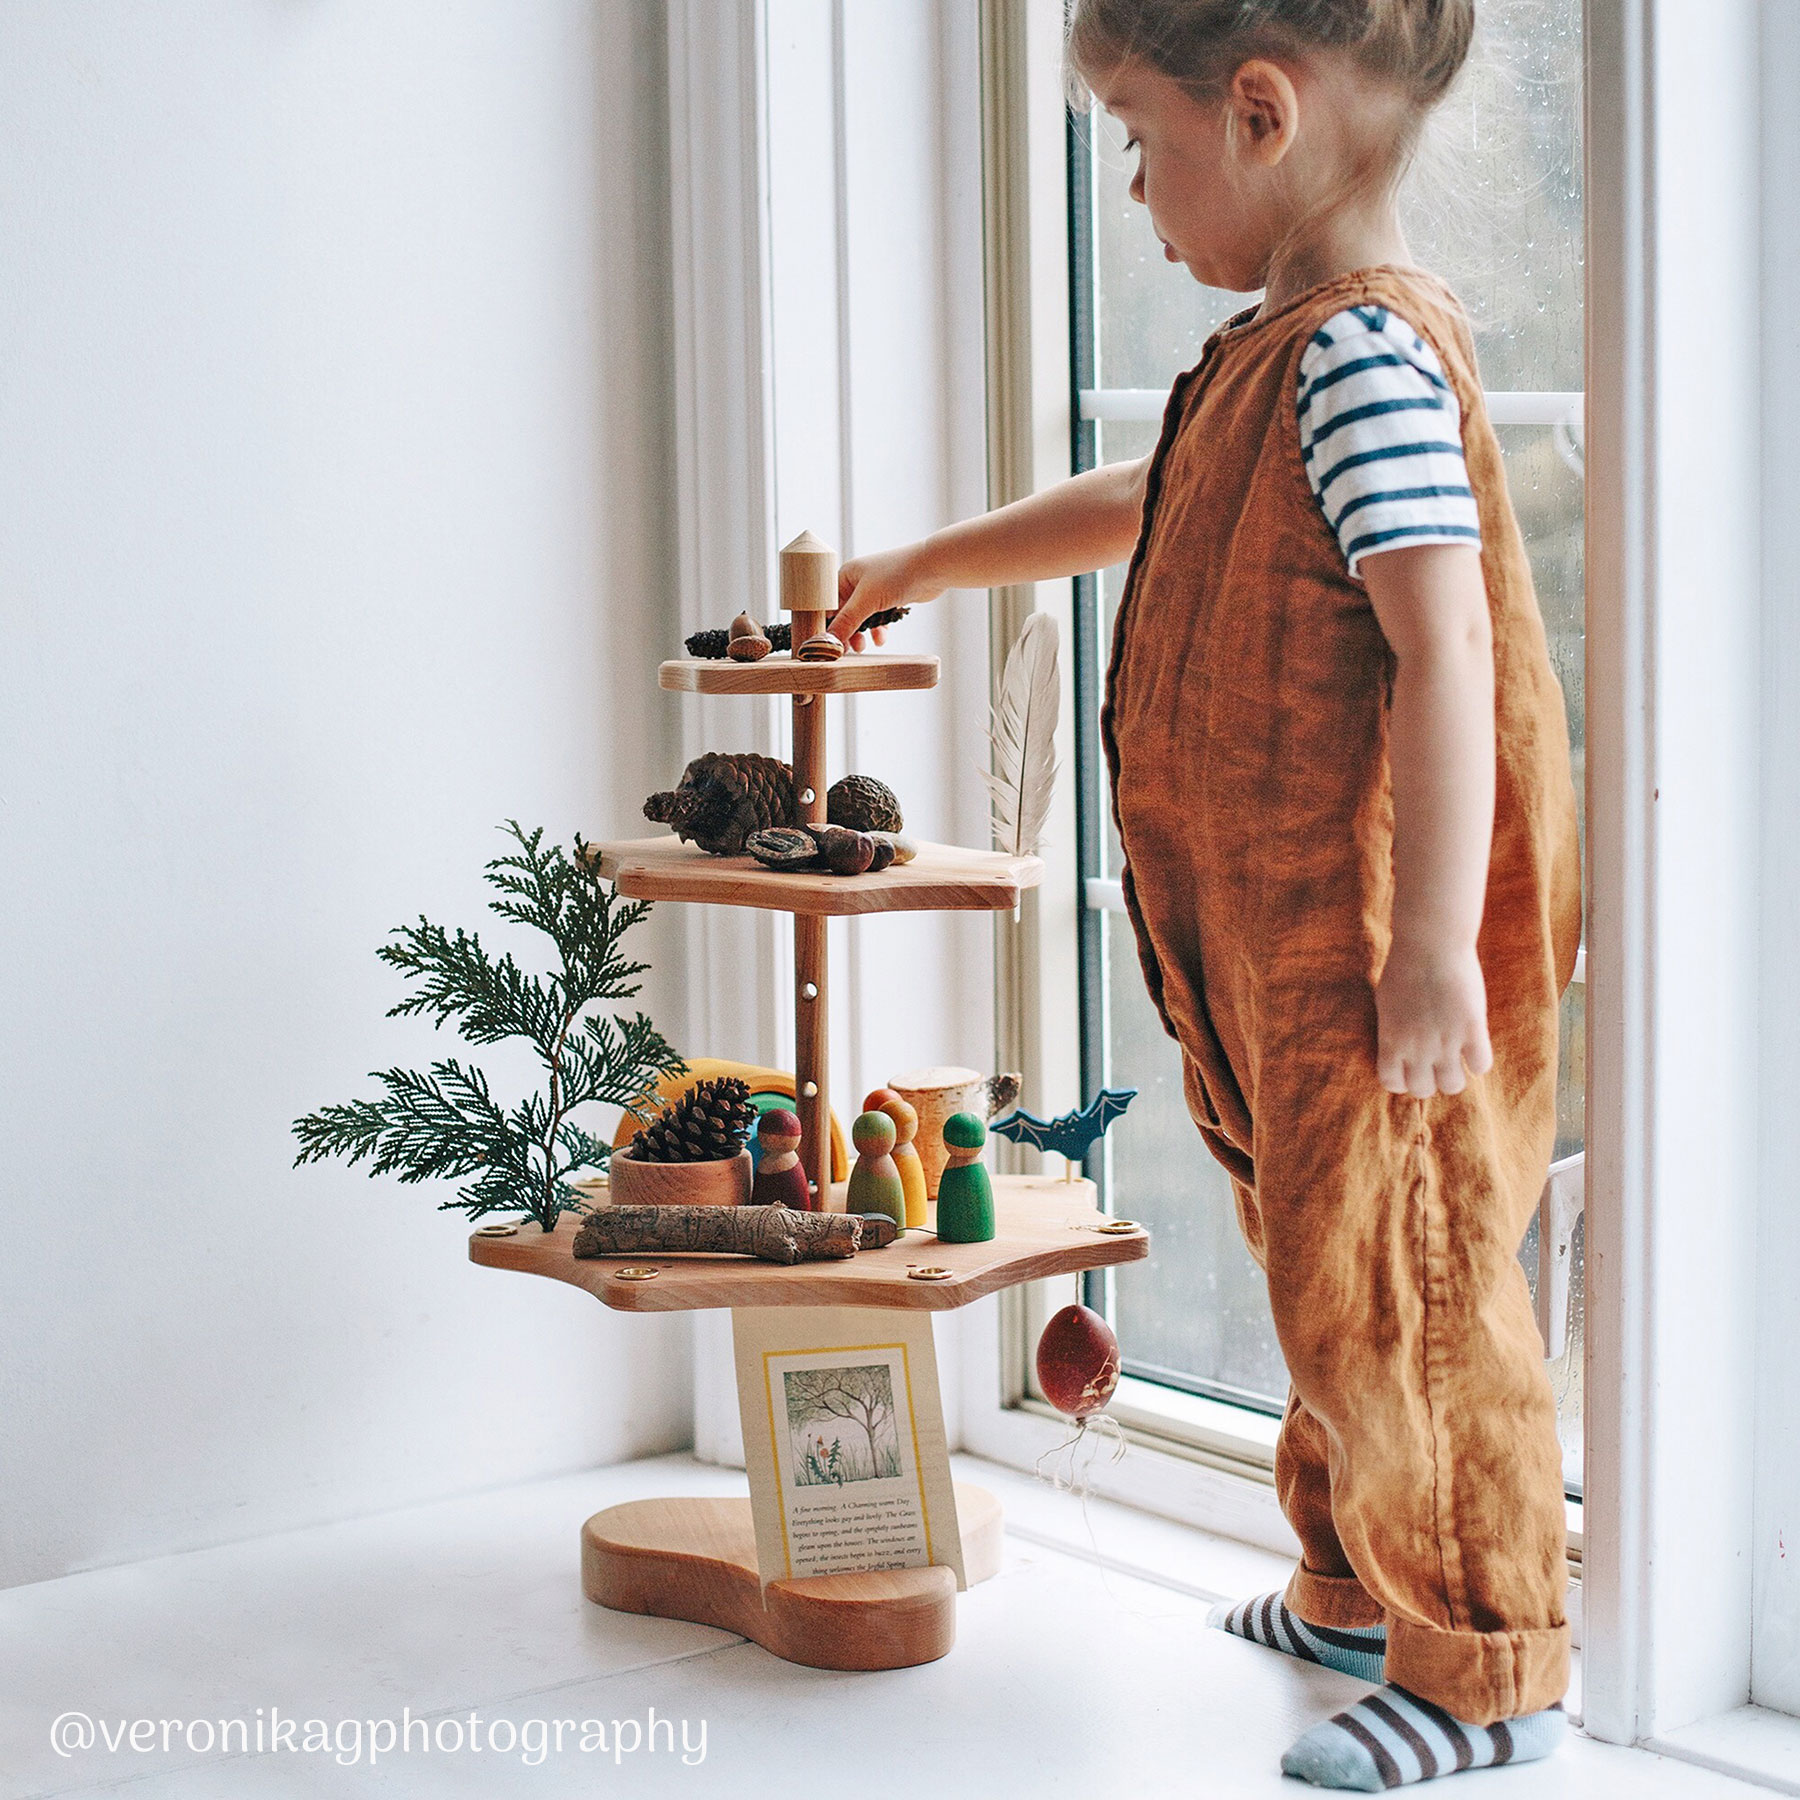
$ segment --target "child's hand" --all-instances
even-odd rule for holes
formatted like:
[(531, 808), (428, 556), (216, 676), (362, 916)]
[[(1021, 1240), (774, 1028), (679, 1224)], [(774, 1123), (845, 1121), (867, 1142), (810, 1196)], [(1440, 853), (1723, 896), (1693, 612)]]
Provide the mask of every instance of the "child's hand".
[(1457, 1094), (1465, 1087), (1464, 1066), (1473, 1074), (1485, 1074), (1494, 1062), (1487, 1030), (1484, 980), (1474, 949), (1445, 958), (1396, 945), (1389, 955), (1376, 990), (1378, 1026), (1377, 1074), (1385, 1090), (1424, 1099), (1436, 1093)]
[[(838, 585), (840, 609), (831, 619), (828, 629), (855, 650), (864, 648), (863, 620), (877, 611), (926, 603), (945, 591), (944, 585), (935, 583), (922, 571), (922, 545), (917, 544), (852, 559), (840, 567)], [(877, 627), (871, 634), (878, 645), (885, 640), (885, 628)]]

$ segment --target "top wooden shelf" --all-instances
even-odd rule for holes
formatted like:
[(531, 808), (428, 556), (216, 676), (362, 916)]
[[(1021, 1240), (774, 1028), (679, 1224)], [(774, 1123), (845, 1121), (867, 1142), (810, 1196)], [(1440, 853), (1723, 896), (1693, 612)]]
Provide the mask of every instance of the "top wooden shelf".
[(740, 663), (725, 659), (680, 658), (661, 663), (658, 682), (663, 690), (724, 695), (756, 695), (925, 690), (936, 686), (940, 667), (938, 658), (872, 651), (847, 653), (835, 662), (797, 662), (787, 653), (774, 653), (756, 662)]
[[(837, 1305), (949, 1311), (1005, 1287), (1058, 1274), (1146, 1259), (1150, 1235), (1141, 1228), (1115, 1235), (1098, 1229), (1109, 1222), (1096, 1208), (1093, 1183), (1038, 1176), (995, 1176), (996, 1238), (980, 1244), (941, 1244), (930, 1227), (906, 1231), (884, 1248), (862, 1251), (852, 1258), (779, 1265), (746, 1257), (646, 1252), (577, 1260), (571, 1252), (578, 1222), (566, 1214), (552, 1234), (526, 1224), (512, 1237), (470, 1237), (469, 1258), (478, 1264), (545, 1276), (581, 1287), (618, 1311), (647, 1312), (772, 1305)], [(948, 1268), (946, 1278), (920, 1281), (909, 1272), (913, 1266)], [(651, 1279), (621, 1279), (622, 1267), (656, 1268)], [(833, 1210), (842, 1210), (844, 1184), (835, 1184)]]

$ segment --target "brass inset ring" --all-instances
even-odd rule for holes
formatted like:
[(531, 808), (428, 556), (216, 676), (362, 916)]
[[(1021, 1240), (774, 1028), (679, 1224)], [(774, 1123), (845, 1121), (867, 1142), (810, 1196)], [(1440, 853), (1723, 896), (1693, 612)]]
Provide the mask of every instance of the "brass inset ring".
[(613, 1271), (614, 1278), (627, 1281), (642, 1281), (652, 1279), (661, 1272), (655, 1267), (631, 1265), (619, 1268)]
[(945, 1266), (909, 1266), (908, 1277), (912, 1279), (931, 1281), (950, 1279), (955, 1271)]
[(1093, 1228), (1100, 1233), (1115, 1235), (1139, 1232), (1143, 1229), (1138, 1222), (1127, 1219), (1114, 1219)]
[(517, 1235), (519, 1227), (515, 1224), (497, 1223), (475, 1227), (474, 1236), (488, 1238), (503, 1238)]

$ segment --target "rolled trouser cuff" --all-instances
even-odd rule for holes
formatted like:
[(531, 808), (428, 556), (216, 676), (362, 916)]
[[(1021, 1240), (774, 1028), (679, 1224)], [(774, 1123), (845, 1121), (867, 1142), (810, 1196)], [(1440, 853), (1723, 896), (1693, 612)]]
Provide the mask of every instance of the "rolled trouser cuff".
[(1476, 1726), (1540, 1711), (1560, 1702), (1567, 1691), (1570, 1669), (1570, 1634), (1568, 1624), (1532, 1630), (1484, 1633), (1448, 1630), (1401, 1620), (1389, 1620), (1385, 1670), (1386, 1680), (1442, 1708), (1458, 1720)]
[(1340, 1629), (1370, 1628), (1384, 1623), (1383, 1609), (1355, 1577), (1331, 1577), (1318, 1574), (1301, 1565), (1297, 1567), (1287, 1587), (1284, 1598), (1286, 1606), (1307, 1624)]

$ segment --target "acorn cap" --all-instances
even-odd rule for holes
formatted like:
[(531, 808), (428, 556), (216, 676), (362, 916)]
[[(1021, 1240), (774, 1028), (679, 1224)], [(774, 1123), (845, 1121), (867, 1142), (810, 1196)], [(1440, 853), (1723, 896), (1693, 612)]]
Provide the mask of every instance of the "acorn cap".
[(960, 1112), (949, 1117), (943, 1127), (943, 1141), (947, 1146), (964, 1149), (978, 1148), (984, 1145), (987, 1135), (987, 1126), (977, 1115), (967, 1112)]

